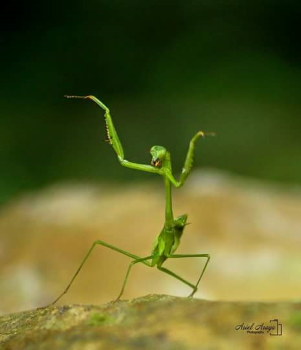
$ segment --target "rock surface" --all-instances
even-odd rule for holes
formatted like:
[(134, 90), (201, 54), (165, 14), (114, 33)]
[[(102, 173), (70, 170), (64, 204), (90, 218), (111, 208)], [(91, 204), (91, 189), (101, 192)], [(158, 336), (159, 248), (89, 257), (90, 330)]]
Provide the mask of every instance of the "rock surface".
[[(0, 322), (0, 349), (5, 350), (46, 350), (50, 349), (63, 350), (155, 350), (191, 350), (274, 349), (301, 350), (301, 303), (293, 302), (272, 303), (252, 302), (223, 302), (181, 298), (162, 295), (151, 295), (129, 301), (111, 302), (101, 306), (79, 305), (69, 305), (28, 311), (1, 317)], [(248, 330), (240, 329), (244, 326), (253, 328)], [(278, 319), (278, 330), (277, 322), (273, 319)]]

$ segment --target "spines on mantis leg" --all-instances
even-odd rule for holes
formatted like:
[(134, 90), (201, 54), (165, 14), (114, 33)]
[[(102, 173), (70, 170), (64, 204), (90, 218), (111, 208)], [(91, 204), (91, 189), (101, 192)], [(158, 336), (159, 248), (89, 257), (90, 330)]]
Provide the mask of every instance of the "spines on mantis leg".
[(124, 153), (123, 148), (120, 141), (117, 133), (114, 126), (110, 113), (111, 112), (107, 109), (104, 116), (105, 117), (106, 129), (106, 133), (107, 137), (106, 141), (112, 146), (120, 159), (123, 160), (124, 158)]
[(99, 105), (105, 112), (104, 116), (105, 120), (106, 136), (106, 142), (108, 142), (114, 149), (118, 156), (120, 160), (124, 160), (124, 153), (123, 148), (119, 139), (118, 135), (116, 131), (111, 117), (109, 108), (103, 103), (94, 96), (90, 95), (86, 96), (71, 96), (67, 95), (64, 97), (70, 98), (74, 98), (89, 99), (93, 101)]

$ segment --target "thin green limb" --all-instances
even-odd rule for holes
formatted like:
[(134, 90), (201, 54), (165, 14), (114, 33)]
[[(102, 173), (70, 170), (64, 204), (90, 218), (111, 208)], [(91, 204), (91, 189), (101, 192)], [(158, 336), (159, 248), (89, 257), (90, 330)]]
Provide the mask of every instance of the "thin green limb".
[(199, 284), (204, 274), (208, 264), (210, 260), (210, 256), (209, 254), (205, 254), (207, 255), (207, 260), (204, 267), (198, 280), (196, 286), (196, 290), (192, 293), (188, 296), (190, 297), (193, 297), (195, 293), (197, 290)]
[(119, 300), (123, 294), (131, 269), (134, 265), (141, 262), (150, 267), (151, 267), (151, 264), (146, 261), (154, 258), (156, 256), (152, 255), (151, 255), (143, 258), (140, 258), (136, 259), (130, 263), (128, 268), (127, 271), (120, 293), (116, 299), (117, 300)]
[[(54, 305), (56, 303), (66, 294), (84, 265), (89, 257), (93, 250), (96, 245), (101, 245), (108, 248), (118, 252), (129, 257), (137, 260), (138, 259), (142, 259), (138, 256), (130, 253), (126, 251), (109, 244), (100, 240), (95, 240), (97, 241), (94, 241), (91, 247), (87, 253), (84, 258), (70, 282), (64, 291), (50, 304), (48, 306)], [(145, 263), (144, 261), (145, 265), (149, 265)]]
[(191, 283), (181, 277), (173, 272), (163, 267), (158, 267), (159, 270), (179, 280), (193, 289), (195, 289), (195, 286)]
[(161, 175), (162, 174), (162, 170), (153, 166), (145, 164), (141, 164), (130, 162), (124, 159), (121, 159), (119, 158), (121, 165), (125, 166), (125, 167), (133, 169), (147, 172), (159, 174)]
[(171, 171), (169, 169), (166, 173), (166, 174), (169, 179), (173, 184), (176, 187), (180, 187), (184, 184), (192, 169), (193, 165), (194, 156), (195, 144), (197, 140), (201, 137), (206, 137), (204, 136), (209, 135), (213, 136), (216, 134), (212, 133), (206, 133), (202, 131), (200, 131), (194, 135), (189, 144), (189, 146), (188, 150), (180, 178), (179, 182), (175, 179)]
[(140, 164), (131, 162), (124, 159), (124, 153), (123, 148), (117, 133), (108, 107), (94, 96), (90, 95), (86, 96), (72, 96), (66, 95), (65, 98), (87, 99), (91, 100), (97, 104), (105, 111), (105, 116), (104, 114), (106, 124), (107, 140), (114, 149), (117, 155), (119, 162), (125, 167), (137, 170), (158, 174), (162, 174), (161, 170), (153, 166), (144, 164)]
[(166, 257), (171, 258), (192, 258), (194, 257), (199, 258), (197, 257), (203, 258), (207, 258), (206, 262), (201, 273), (199, 278), (195, 286), (193, 291), (189, 296), (189, 297), (193, 297), (196, 292), (197, 292), (198, 286), (204, 274), (208, 264), (210, 260), (210, 255), (208, 254), (171, 254)]
[(114, 149), (119, 158), (124, 159), (124, 151), (115, 128), (111, 117), (109, 108), (103, 103), (95, 97), (90, 95), (86, 96), (71, 96), (67, 95), (64, 97), (68, 98), (85, 99), (89, 99), (96, 103), (97, 104), (105, 111), (105, 116), (104, 114), (106, 124), (107, 140), (110, 143)]
[(95, 97), (91, 95), (85, 96), (66, 95), (64, 97), (68, 98), (81, 99), (89, 99), (93, 101), (98, 104), (101, 108), (107, 112), (109, 112), (109, 108), (103, 103)]

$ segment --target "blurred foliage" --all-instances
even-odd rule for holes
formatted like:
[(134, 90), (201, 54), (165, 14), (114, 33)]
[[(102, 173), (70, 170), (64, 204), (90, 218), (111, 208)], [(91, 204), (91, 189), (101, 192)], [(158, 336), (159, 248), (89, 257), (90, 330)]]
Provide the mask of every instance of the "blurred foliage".
[(88, 101), (64, 100), (63, 94), (94, 94), (110, 107), (128, 159), (140, 162), (150, 162), (149, 149), (153, 144), (162, 144), (171, 150), (175, 172), (180, 171), (190, 137), (199, 129), (217, 132), (218, 137), (204, 141), (197, 149), (196, 165), (221, 168), (256, 177), (287, 182), (300, 182), (301, 174), (301, 85), (300, 2), (275, 0), (219, 1), (122, 1), (112, 0), (63, 2), (55, 0), (47, 3), (31, 1), (21, 4), (6, 3), (1, 12), (1, 79), (0, 110), (1, 163), (0, 198), (2, 202), (23, 191), (63, 179), (86, 180), (110, 179), (117, 180), (147, 179), (153, 176), (120, 168), (111, 148), (101, 141), (104, 137), (103, 112)]

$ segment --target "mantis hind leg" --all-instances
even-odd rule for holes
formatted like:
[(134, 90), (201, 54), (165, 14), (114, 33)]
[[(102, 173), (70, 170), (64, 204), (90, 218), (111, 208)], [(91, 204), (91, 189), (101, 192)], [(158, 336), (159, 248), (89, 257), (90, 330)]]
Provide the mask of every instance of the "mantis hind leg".
[[(88, 259), (90, 255), (94, 249), (96, 245), (101, 245), (110, 249), (111, 249), (136, 260), (141, 258), (138, 256), (130, 253), (126, 251), (109, 244), (100, 240), (95, 240), (97, 241), (94, 241), (91, 247), (85, 256), (71, 280), (64, 291), (50, 304), (46, 306), (50, 306), (56, 303), (66, 294), (76, 278), (79, 273)], [(146, 264), (148, 263), (141, 261), (147, 265), (149, 264)]]
[[(169, 258), (194, 258), (192, 257), (201, 258), (207, 258), (206, 262), (204, 266), (196, 284), (194, 285), (188, 282), (177, 275), (168, 270), (168, 272), (164, 271), (165, 272), (178, 279), (190, 286), (193, 290), (191, 294), (187, 297), (193, 297), (196, 292), (197, 292), (198, 288), (198, 286), (204, 274), (210, 259), (210, 255), (208, 254), (173, 254), (166, 256)], [(165, 268), (159, 268), (161, 270)]]
[(195, 289), (195, 286), (191, 283), (181, 277), (173, 272), (165, 268), (160, 266), (160, 268), (158, 265), (158, 269), (163, 272), (179, 280), (190, 287), (194, 289)]
[(138, 258), (134, 260), (130, 263), (123, 283), (122, 288), (116, 300), (119, 300), (123, 294), (128, 278), (132, 267), (136, 264), (139, 263), (143, 263), (148, 266), (151, 267), (152, 267), (151, 264), (146, 260), (150, 260), (154, 258), (155, 256), (153, 255), (148, 256), (143, 258)]

